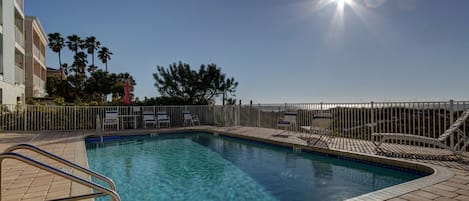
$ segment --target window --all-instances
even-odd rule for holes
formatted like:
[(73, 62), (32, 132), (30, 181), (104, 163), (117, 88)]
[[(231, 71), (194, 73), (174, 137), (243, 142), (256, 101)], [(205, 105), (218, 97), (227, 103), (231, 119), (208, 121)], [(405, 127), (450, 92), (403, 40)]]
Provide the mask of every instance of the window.
[(0, 105), (4, 104), (3, 103), (3, 90), (4, 89), (0, 88)]

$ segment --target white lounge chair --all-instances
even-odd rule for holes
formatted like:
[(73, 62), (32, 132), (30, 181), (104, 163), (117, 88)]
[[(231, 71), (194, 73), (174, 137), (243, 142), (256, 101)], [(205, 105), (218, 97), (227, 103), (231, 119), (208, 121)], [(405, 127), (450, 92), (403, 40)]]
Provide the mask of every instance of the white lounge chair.
[[(297, 112), (285, 112), (284, 115), (284, 117), (277, 122), (277, 129), (284, 128), (287, 132), (293, 129), (296, 124), (297, 114)], [(280, 132), (279, 134), (278, 132), (277, 136), (281, 136)]]
[(145, 111), (143, 114), (143, 120), (144, 128), (146, 128), (147, 124), (153, 124), (153, 126), (154, 128), (157, 124), (157, 120), (155, 116), (153, 111)]
[[(381, 138), (378, 143), (375, 143), (376, 147), (376, 151), (378, 152), (382, 151), (380, 147), (385, 141), (390, 140), (402, 140), (418, 142), (426, 143), (442, 148), (446, 149), (450, 151), (457, 156), (462, 156), (462, 154), (466, 149), (469, 143), (469, 139), (466, 135), (460, 128), (469, 117), (469, 109), (464, 111), (458, 119), (443, 133), (437, 138), (428, 137), (409, 134), (395, 133), (373, 133), (372, 136)], [(458, 136), (460, 140), (453, 144), (455, 146), (450, 146), (446, 144), (446, 140), (451, 136), (455, 134), (455, 132)]]
[(160, 128), (162, 124), (167, 124), (170, 129), (171, 125), (171, 124), (169, 115), (165, 112), (158, 112), (157, 115), (157, 120), (158, 128)]
[(191, 115), (190, 112), (183, 112), (184, 121), (183, 122), (183, 127), (188, 126), (195, 126), (193, 125), (198, 124), (200, 127), (200, 122), (197, 115)]
[(119, 130), (119, 114), (117, 110), (114, 110), (110, 111), (106, 111), (105, 113), (105, 117), (103, 118), (102, 125), (102, 129), (104, 132), (106, 124), (107, 125), (116, 125), (117, 130)]
[(332, 117), (331, 117), (330, 113), (322, 113), (314, 115), (310, 126), (301, 126), (301, 128), (305, 130), (309, 133), (319, 135), (319, 138), (313, 143), (311, 144), (316, 145), (322, 138), (327, 137), (331, 137), (332, 132), (330, 128), (330, 125)]

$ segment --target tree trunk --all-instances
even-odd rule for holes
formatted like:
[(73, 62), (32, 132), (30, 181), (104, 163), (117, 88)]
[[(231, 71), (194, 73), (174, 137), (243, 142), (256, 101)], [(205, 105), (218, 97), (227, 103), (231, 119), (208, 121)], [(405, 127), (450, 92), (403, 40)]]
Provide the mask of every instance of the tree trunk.
[[(61, 60), (61, 51), (58, 52), (59, 62), (59, 68), (61, 71), (61, 73), (65, 73), (64, 72)], [(63, 77), (64, 76), (60, 75), (60, 78), (63, 82)]]
[(108, 71), (107, 60), (105, 63), (105, 69), (107, 73)]

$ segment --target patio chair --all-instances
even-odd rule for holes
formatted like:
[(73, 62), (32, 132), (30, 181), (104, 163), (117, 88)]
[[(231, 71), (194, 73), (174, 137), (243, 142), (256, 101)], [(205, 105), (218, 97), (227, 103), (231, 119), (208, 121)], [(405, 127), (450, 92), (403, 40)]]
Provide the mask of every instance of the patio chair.
[[(277, 122), (277, 129), (279, 129), (284, 128), (287, 132), (293, 129), (296, 124), (297, 114), (297, 112), (285, 112), (284, 115), (284, 117)], [(284, 136), (288, 137), (288, 134), (282, 135), (280, 132), (274, 136)]]
[(155, 116), (153, 111), (145, 111), (143, 114), (143, 120), (144, 128), (147, 128), (147, 124), (153, 124), (153, 126), (154, 128), (157, 124), (157, 120)]
[(183, 127), (188, 126), (195, 126), (193, 125), (198, 124), (200, 127), (200, 122), (197, 115), (191, 115), (190, 112), (183, 112), (184, 121), (183, 122)]
[[(380, 146), (388, 140), (401, 140), (417, 142), (426, 143), (451, 151), (455, 155), (460, 158), (465, 150), (469, 143), (469, 139), (466, 135), (459, 127), (464, 126), (465, 121), (469, 118), (469, 109), (466, 109), (460, 116), (450, 127), (437, 138), (434, 138), (416, 135), (409, 134), (395, 133), (372, 133), (372, 138), (376, 137), (381, 138), (378, 143), (372, 142), (375, 144), (377, 153), (382, 152)], [(456, 141), (453, 146), (449, 146), (446, 142), (449, 137), (455, 135), (456, 133), (460, 140)]]
[[(330, 113), (322, 113), (314, 115), (310, 126), (302, 126), (300, 127), (308, 132), (308, 133), (313, 134), (319, 135), (319, 138), (316, 139), (312, 145), (315, 145), (324, 138), (328, 138), (332, 137), (332, 132), (330, 129), (330, 125), (332, 117), (331, 117)], [(325, 143), (327, 147), (327, 143), (325, 141)]]
[(160, 128), (162, 124), (167, 124), (169, 129), (171, 126), (171, 124), (169, 115), (165, 112), (158, 112), (157, 115), (157, 122), (158, 128)]
[(117, 110), (113, 110), (109, 111), (106, 111), (105, 113), (105, 117), (103, 118), (102, 125), (102, 129), (104, 132), (106, 124), (107, 125), (116, 125), (117, 130), (119, 130), (119, 114)]

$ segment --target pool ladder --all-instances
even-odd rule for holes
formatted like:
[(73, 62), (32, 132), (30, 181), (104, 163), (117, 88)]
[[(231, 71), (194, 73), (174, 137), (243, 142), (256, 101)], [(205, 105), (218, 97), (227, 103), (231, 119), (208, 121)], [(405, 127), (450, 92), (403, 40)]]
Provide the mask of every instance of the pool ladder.
[[(66, 201), (79, 200), (104, 196), (109, 195), (113, 201), (120, 201), (120, 197), (116, 191), (116, 187), (114, 182), (109, 178), (105, 176), (58, 156), (32, 145), (26, 144), (19, 144), (14, 146), (7, 148), (4, 152), (0, 154), (0, 181), (1, 179), (2, 163), (4, 159), (12, 159), (20, 161), (43, 170), (48, 172), (65, 178), (83, 185), (92, 189), (96, 190), (96, 192), (64, 198), (54, 199), (51, 201)], [(78, 177), (58, 168), (52, 166), (36, 160), (18, 153), (12, 152), (19, 149), (28, 150), (34, 152), (45, 157), (53, 160), (62, 164), (80, 171), (103, 181), (107, 183), (110, 188), (108, 188), (94, 182)], [(0, 201), (1, 201), (1, 197), (2, 187), (0, 182)]]

